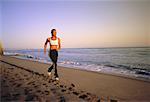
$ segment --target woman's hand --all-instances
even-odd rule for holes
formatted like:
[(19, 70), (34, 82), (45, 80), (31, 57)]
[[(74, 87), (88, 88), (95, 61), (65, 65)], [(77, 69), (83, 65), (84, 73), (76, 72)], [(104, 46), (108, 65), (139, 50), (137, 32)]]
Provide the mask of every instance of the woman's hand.
[(46, 55), (46, 50), (44, 48), (44, 55)]
[(44, 55), (46, 55), (46, 47), (48, 46), (44, 45)]
[(55, 50), (59, 51), (60, 49), (60, 47)]

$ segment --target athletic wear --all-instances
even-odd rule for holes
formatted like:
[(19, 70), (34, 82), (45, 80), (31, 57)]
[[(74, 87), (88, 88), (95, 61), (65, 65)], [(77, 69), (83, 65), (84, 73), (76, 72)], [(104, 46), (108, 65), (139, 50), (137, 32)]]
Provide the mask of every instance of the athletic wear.
[(51, 72), (48, 72), (48, 75), (51, 76)]
[(57, 63), (58, 53), (58, 51), (54, 49), (55, 50), (50, 50), (49, 53), (49, 57), (51, 58), (52, 62)]
[(51, 59), (53, 63), (52, 66), (48, 69), (48, 73), (49, 71), (50, 73), (54, 66), (55, 70), (55, 75), (54, 73), (55, 77), (58, 77), (57, 68), (57, 63), (58, 55), (58, 51), (56, 50), (50, 50), (49, 52), (49, 56)]
[(59, 78), (57, 77), (54, 79), (59, 80)]
[(57, 40), (53, 40), (51, 37), (50, 39), (50, 45), (58, 45), (58, 38), (55, 39)]

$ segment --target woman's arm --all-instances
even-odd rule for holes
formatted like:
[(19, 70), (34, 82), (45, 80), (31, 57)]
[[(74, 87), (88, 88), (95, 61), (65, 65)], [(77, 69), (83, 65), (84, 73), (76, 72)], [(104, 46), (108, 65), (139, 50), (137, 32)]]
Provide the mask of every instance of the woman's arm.
[(62, 49), (61, 48), (61, 42), (59, 37), (58, 39), (58, 50)]
[(44, 45), (44, 54), (46, 54), (47, 42), (48, 44), (49, 40), (47, 37), (45, 44)]

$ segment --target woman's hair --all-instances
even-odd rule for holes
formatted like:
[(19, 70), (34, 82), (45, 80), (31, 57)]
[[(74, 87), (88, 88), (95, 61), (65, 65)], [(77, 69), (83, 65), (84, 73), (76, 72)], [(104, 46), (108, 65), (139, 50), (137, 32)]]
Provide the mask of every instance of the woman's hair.
[(56, 29), (53, 29), (52, 28), (51, 33), (53, 37), (53, 32), (57, 30)]

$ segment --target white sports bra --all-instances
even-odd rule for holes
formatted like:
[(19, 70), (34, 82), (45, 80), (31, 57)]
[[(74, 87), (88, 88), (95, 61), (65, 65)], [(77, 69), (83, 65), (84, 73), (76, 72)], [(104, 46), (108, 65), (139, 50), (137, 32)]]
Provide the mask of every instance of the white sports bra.
[(51, 37), (50, 39), (50, 45), (58, 45), (58, 38), (55, 39), (57, 40), (53, 40)]

